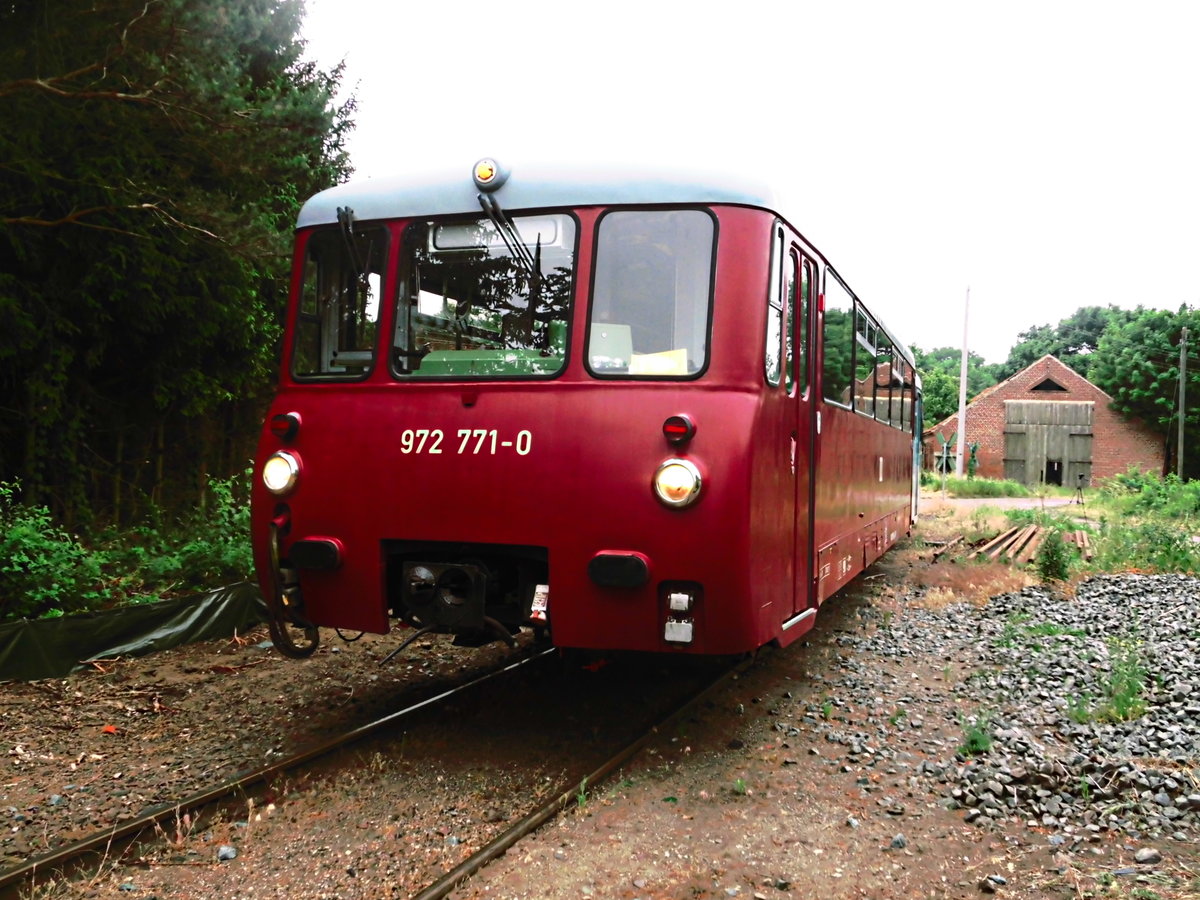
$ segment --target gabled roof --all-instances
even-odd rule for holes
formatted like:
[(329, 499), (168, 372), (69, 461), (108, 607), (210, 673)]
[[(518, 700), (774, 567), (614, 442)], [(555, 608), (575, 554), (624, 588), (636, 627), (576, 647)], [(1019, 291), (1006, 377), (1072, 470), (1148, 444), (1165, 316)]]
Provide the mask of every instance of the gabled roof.
[[(1075, 370), (1051, 354), (1047, 354), (1003, 381), (984, 389), (967, 403), (969, 424), (969, 410), (975, 404), (986, 399), (1039, 366), (1044, 364), (1051, 367), (1055, 366), (1081, 380), (1106, 398), (1111, 401), (1111, 396)], [(927, 434), (937, 430), (951, 420), (957, 418), (958, 410), (937, 423), (925, 429), (923, 433)], [(1033, 391), (1032, 387), (1027, 390)]]

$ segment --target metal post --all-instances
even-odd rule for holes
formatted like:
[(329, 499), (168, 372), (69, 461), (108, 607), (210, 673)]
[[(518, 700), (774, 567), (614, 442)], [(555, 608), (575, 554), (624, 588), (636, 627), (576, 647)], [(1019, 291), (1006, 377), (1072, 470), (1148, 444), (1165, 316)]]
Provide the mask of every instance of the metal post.
[(1177, 454), (1177, 475), (1182, 481), (1183, 477), (1185, 417), (1186, 406), (1185, 402), (1187, 358), (1187, 348), (1188, 330), (1186, 326), (1182, 328), (1180, 344), (1179, 408), (1178, 415)]
[(962, 479), (964, 472), (964, 462), (966, 435), (966, 407), (968, 360), (968, 332), (969, 286), (966, 292), (964, 311), (963, 337), (960, 367), (959, 404), (958, 419), (958, 436), (956, 448), (956, 477)]

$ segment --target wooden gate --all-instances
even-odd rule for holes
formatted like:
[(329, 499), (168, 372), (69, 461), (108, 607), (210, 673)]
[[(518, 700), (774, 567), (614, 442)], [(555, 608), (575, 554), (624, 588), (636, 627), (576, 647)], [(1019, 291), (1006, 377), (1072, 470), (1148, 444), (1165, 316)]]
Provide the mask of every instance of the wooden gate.
[(1094, 403), (1089, 401), (1005, 400), (1005, 478), (1031, 485), (1050, 483), (1073, 487), (1088, 486), (1091, 476)]

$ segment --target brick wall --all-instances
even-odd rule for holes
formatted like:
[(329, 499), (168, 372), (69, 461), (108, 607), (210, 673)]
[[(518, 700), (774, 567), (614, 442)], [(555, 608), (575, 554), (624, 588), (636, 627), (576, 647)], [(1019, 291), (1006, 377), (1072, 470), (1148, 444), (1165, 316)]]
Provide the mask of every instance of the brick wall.
[[(1048, 355), (1005, 381), (982, 392), (967, 405), (966, 445), (978, 442), (978, 477), (1004, 479), (1005, 423), (1005, 400), (1090, 401), (1094, 403), (1092, 461), (1092, 482), (1123, 472), (1132, 465), (1143, 470), (1161, 473), (1164, 465), (1164, 438), (1139, 422), (1126, 420), (1110, 409), (1111, 397), (1053, 356)], [(925, 466), (931, 468), (942, 444), (934, 432), (950, 437), (958, 429), (958, 417), (956, 413), (927, 430), (925, 441)], [(1067, 390), (1048, 392), (1031, 390), (1048, 378)], [(953, 440), (949, 452), (955, 453), (957, 443)]]

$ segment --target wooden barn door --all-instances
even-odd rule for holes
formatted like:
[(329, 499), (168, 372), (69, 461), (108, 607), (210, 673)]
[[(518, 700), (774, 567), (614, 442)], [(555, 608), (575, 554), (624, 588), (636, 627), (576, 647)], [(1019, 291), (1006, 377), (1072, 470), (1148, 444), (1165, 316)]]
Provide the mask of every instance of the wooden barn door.
[(1031, 485), (1050, 483), (1073, 487), (1089, 483), (1091, 475), (1094, 403), (1090, 401), (1005, 400), (1005, 450), (1004, 457), (1005, 477)]

